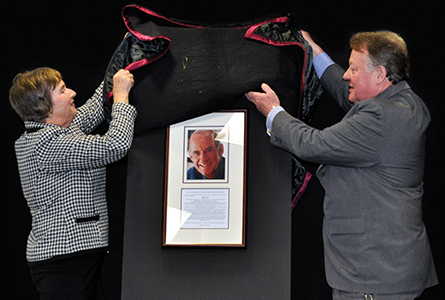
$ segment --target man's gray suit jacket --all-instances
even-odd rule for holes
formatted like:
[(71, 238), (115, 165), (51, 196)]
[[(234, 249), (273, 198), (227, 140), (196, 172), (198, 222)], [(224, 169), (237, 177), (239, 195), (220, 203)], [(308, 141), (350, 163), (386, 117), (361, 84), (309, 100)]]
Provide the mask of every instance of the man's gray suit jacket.
[(418, 290), (437, 284), (437, 280), (428, 239), (422, 217), (422, 208), (425, 132), (430, 120), (430, 115), (423, 101), (413, 92), (405, 81), (391, 86), (375, 98), (363, 101), (353, 105), (348, 101), (348, 83), (342, 80), (344, 70), (337, 65), (332, 65), (325, 72), (322, 78), (323, 87), (347, 113), (341, 122), (322, 130), (317, 130), (292, 117), (286, 112), (279, 112), (274, 119), (271, 130), (271, 143), (305, 160), (322, 164), (317, 171), (317, 176), (325, 190), (323, 232), (326, 274), (329, 285), (338, 290), (374, 293), (394, 293)]

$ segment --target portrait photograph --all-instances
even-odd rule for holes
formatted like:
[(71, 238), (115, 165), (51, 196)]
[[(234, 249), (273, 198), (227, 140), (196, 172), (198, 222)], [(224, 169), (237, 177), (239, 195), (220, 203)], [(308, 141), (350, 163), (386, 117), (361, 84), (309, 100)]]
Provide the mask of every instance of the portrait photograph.
[(229, 127), (184, 127), (184, 131), (186, 144), (184, 146), (184, 160), (185, 164), (184, 169), (184, 182), (201, 180), (204, 184), (208, 180), (212, 182), (218, 182), (216, 181), (228, 182), (228, 174), (227, 170), (228, 160), (227, 154), (229, 153)]

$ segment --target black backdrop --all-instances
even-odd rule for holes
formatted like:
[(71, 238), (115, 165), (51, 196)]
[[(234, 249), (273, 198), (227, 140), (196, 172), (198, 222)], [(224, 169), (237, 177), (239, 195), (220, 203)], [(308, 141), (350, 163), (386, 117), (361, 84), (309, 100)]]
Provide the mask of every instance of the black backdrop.
[[(2, 57), (1, 90), (2, 154), (2, 194), (1, 223), (2, 241), (1, 254), (2, 258), (0, 292), (2, 299), (37, 299), (29, 274), (25, 258), (26, 239), (30, 228), (30, 215), (21, 191), (13, 145), (24, 129), (22, 122), (11, 109), (8, 100), (8, 92), (12, 79), (18, 72), (43, 66), (48, 66), (61, 71), (68, 86), (77, 92), (76, 102), (78, 107), (89, 97), (102, 79), (110, 57), (126, 32), (121, 16), (121, 9), (132, 2), (111, 0), (83, 1), (28, 1), (5, 2), (1, 7)], [(439, 89), (439, 72), (445, 67), (439, 53), (443, 39), (443, 16), (439, 15), (440, 2), (372, 1), (290, 1), (278, 0), (267, 3), (260, 1), (165, 1), (155, 2), (142, 0), (137, 3), (171, 17), (208, 23), (244, 20), (277, 12), (294, 12), (302, 28), (308, 31), (337, 62), (346, 67), (349, 54), (348, 39), (356, 31), (387, 29), (400, 33), (408, 43), (411, 60), (411, 87), (424, 99), (432, 115), (432, 120), (427, 137), (427, 151), (425, 175), (424, 216), (439, 278), (442, 284), (425, 291), (421, 299), (444, 299), (443, 277), (444, 259), (443, 217), (444, 207), (442, 166), (444, 161), (442, 153), (443, 147), (439, 131), (443, 126), (443, 102)], [(323, 191), (316, 180), (312, 180), (308, 190), (293, 214), (292, 281), (292, 299), (330, 299), (330, 290), (324, 278), (321, 232)], [(108, 167), (108, 185), (107, 189), (110, 215), (110, 252), (104, 265), (105, 289), (108, 299), (119, 299), (121, 290), (122, 249), (125, 201), (126, 173), (127, 158)], [(333, 124), (342, 117), (342, 113), (325, 94), (312, 123), (314, 127), (321, 128)], [(98, 129), (99, 134), (107, 129), (105, 125)], [(309, 169), (314, 172), (317, 166), (309, 165)]]

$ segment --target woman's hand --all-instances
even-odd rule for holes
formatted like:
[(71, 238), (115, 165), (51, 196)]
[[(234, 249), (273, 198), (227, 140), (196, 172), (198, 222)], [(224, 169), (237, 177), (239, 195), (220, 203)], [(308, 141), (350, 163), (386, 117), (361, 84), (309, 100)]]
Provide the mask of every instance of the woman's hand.
[(121, 69), (113, 76), (113, 101), (116, 102), (123, 102), (128, 104), (129, 102), (129, 93), (134, 84), (134, 80), (133, 75), (129, 71)]

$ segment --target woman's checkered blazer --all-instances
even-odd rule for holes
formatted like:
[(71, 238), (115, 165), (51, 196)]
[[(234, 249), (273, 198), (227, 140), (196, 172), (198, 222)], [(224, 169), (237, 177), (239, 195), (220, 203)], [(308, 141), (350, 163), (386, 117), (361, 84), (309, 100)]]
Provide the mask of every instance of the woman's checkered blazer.
[(93, 96), (82, 106), (78, 108), (78, 112), (72, 123), (67, 129), (56, 125), (26, 121), (25, 125), (26, 131), (15, 143), (16, 154), (23, 193), (31, 212), (32, 220), (32, 227), (27, 244), (27, 261), (32, 262), (45, 260), (55, 256), (108, 246), (108, 216), (105, 191), (106, 177), (106, 165), (121, 159), (128, 151), (132, 143), (136, 111), (133, 106), (123, 103), (115, 103), (112, 108), (112, 120), (106, 133), (102, 136), (89, 134), (105, 119), (101, 99), (103, 82)]

